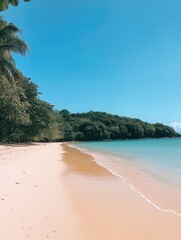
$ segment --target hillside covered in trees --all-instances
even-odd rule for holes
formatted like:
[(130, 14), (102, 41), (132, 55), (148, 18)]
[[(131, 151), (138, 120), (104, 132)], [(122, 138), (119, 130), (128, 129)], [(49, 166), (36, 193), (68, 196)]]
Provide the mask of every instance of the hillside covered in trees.
[(140, 120), (126, 117), (121, 117), (117, 115), (113, 115), (103, 112), (94, 112), (70, 114), (67, 110), (63, 110), (58, 113), (61, 120), (61, 139), (66, 141), (70, 141), (74, 140), (79, 141), (86, 141), (109, 140), (128, 139), (151, 138), (175, 137), (179, 135), (170, 127), (164, 125), (160, 123), (152, 124), (147, 123)]

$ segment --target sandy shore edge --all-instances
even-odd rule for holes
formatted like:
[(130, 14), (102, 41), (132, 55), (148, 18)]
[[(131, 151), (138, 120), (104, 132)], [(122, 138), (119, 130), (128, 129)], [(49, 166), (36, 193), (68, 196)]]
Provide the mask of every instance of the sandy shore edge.
[(181, 229), (180, 231), (181, 218), (170, 213), (161, 212), (149, 204), (119, 178), (111, 174), (110, 172), (98, 165), (91, 155), (81, 152), (80, 149), (74, 148), (71, 144), (70, 146), (64, 145), (65, 152), (64, 157), (64, 161), (67, 165), (67, 174), (68, 180), (66, 189), (68, 189), (69, 195), (78, 214), (85, 221), (84, 235), (84, 239), (106, 240), (111, 239), (118, 240), (122, 239), (131, 240), (149, 240), (156, 239), (160, 240), (181, 239)]

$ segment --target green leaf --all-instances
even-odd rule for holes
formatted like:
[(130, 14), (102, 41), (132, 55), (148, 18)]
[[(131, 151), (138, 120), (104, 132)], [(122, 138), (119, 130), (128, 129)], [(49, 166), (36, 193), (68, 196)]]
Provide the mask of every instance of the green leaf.
[(8, 1), (12, 4), (10, 5), (17, 6), (19, 2), (18, 0), (10, 0)]
[(2, 0), (0, 3), (0, 11), (4, 11), (8, 9), (8, 5), (9, 1), (7, 0)]

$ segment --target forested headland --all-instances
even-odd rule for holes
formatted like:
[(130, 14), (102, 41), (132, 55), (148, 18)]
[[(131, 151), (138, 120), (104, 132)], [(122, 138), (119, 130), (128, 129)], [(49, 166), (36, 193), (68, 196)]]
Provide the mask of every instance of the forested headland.
[[(74, 113), (70, 114), (68, 110), (59, 111), (54, 109), (52, 105), (40, 99), (37, 85), (33, 83), (29, 77), (25, 77), (15, 65), (15, 61), (12, 54), (16, 53), (24, 55), (28, 52), (28, 47), (24, 41), (20, 38), (21, 31), (14, 24), (6, 22), (0, 15), (0, 142), (18, 142), (41, 141), (86, 141), (105, 140), (128, 139), (150, 138), (169, 137), (174, 137), (179, 136), (172, 128), (159, 123), (154, 124), (150, 124), (137, 119), (130, 118), (113, 115), (103, 112)], [(7, 1), (3, 0), (0, 4), (0, 11), (7, 10), (9, 4), (17, 5), (19, 1)], [(27, 2), (30, 0), (24, 0)]]
[(82, 113), (70, 114), (67, 110), (63, 110), (58, 113), (61, 124), (61, 128), (60, 128), (62, 136), (62, 140), (71, 141), (86, 141), (109, 140), (129, 139), (152, 138), (175, 137), (179, 135), (170, 127), (164, 125), (160, 123), (152, 124), (137, 119), (125, 117), (121, 117), (117, 115), (112, 115), (105, 112), (95, 112), (91, 111), (87, 113)]

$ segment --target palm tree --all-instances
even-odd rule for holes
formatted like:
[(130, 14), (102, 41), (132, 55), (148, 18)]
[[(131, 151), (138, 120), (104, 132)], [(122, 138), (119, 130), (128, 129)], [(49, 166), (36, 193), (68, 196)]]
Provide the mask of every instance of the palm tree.
[[(0, 0), (0, 11), (3, 11), (8, 9), (8, 5), (10, 4), (14, 6), (17, 6), (19, 4), (19, 0)], [(24, 0), (25, 2), (29, 2), (31, 0)]]
[(27, 111), (28, 105), (29, 107), (28, 101), (25, 95), (22, 85), (26, 80), (26, 79), (16, 67), (15, 62), (12, 56), (12, 53), (26, 54), (28, 48), (25, 42), (19, 38), (18, 34), (20, 31), (14, 24), (5, 22), (0, 16), (0, 136), (6, 139), (12, 134), (17, 133), (17, 126), (21, 125), (22, 126), (29, 124), (29, 117)]
[(14, 78), (19, 75), (21, 75), (17, 68), (16, 68), (14, 60), (12, 56), (12, 52), (21, 54), (25, 55), (28, 49), (28, 48), (25, 42), (19, 38), (18, 33), (20, 33), (20, 31), (14, 24), (10, 23), (8, 23), (1, 18), (3, 17), (0, 17), (0, 76), (3, 76), (7, 78), (7, 80), (12, 81), (14, 82)]

